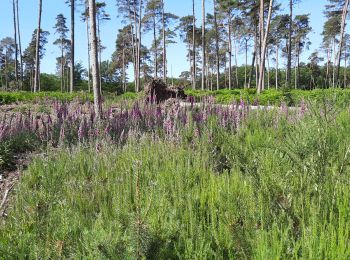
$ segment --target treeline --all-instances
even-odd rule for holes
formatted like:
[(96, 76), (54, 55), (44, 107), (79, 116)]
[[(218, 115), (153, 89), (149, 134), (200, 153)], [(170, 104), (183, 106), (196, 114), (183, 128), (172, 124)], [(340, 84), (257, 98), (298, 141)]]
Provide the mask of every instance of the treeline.
[[(94, 72), (98, 74), (95, 79), (98, 83), (100, 94), (103, 89), (124, 92), (132, 89), (137, 92), (142, 90), (143, 83), (151, 79), (160, 77), (169, 83), (185, 85), (194, 89), (245, 88), (257, 88), (258, 93), (267, 88), (293, 88), (308, 89), (320, 87), (344, 87), (348, 86), (347, 71), (350, 49), (350, 35), (346, 33), (346, 21), (348, 14), (349, 0), (328, 0), (328, 4), (324, 7), (324, 13), (327, 19), (322, 32), (322, 45), (311, 54), (307, 60), (301, 60), (303, 52), (309, 48), (311, 43), (309, 36), (312, 31), (310, 24), (310, 14), (295, 15), (295, 4), (302, 1), (289, 0), (287, 12), (281, 8), (282, 0), (225, 0), (201, 1), (201, 6), (197, 6), (199, 1), (192, 0), (192, 8), (187, 16), (181, 17), (167, 11), (165, 0), (116, 0), (118, 13), (110, 14), (106, 2), (66, 0), (70, 21), (68, 26), (66, 14), (57, 14), (54, 33), (41, 28), (42, 0), (38, 0), (38, 26), (33, 31), (32, 38), (28, 46), (22, 51), (20, 24), (20, 4), (18, 0), (13, 0), (13, 30), (13, 37), (6, 37), (0, 41), (0, 65), (1, 85), (6, 89), (39, 91), (43, 89), (58, 89), (63, 92), (79, 89), (92, 90)], [(44, 56), (48, 42), (47, 38), (50, 33), (57, 35), (57, 39), (52, 43), (60, 50), (60, 56), (56, 58), (57, 75), (59, 79), (59, 87), (49, 86), (48, 79), (52, 80), (56, 77), (40, 77), (40, 61)], [(178, 42), (183, 40), (187, 49), (188, 68), (175, 80), (170, 80), (167, 51), (169, 46)], [(105, 62), (100, 59), (105, 48), (101, 34), (104, 22), (109, 22), (111, 15), (119, 17), (124, 24), (118, 31), (114, 51), (110, 59)], [(78, 21), (85, 23), (87, 36), (86, 49), (89, 58), (87, 69), (75, 61), (75, 25)], [(145, 35), (152, 36), (152, 42), (148, 47), (144, 43)], [(95, 18), (91, 20), (91, 14), (90, 5), (93, 4)], [(96, 39), (91, 36), (94, 25), (96, 29)], [(96, 40), (96, 53), (91, 48)], [(206, 11), (210, 4), (211, 13)]]
[[(333, 71), (329, 76), (327, 73), (327, 67), (301, 63), (298, 72), (294, 69), (291, 78), (293, 84), (291, 88), (296, 89), (309, 90), (319, 88), (329, 88), (333, 83)], [(106, 62), (103, 62), (101, 74), (101, 87), (102, 91), (113, 92), (118, 94), (135, 91), (135, 84), (132, 80), (124, 85), (120, 77), (111, 77), (107, 76), (108, 72)], [(274, 68), (266, 69), (266, 85), (265, 89), (280, 89), (285, 88), (287, 81), (286, 79), (287, 75), (286, 70), (279, 69), (277, 74)], [(61, 91), (61, 79), (60, 75), (55, 75), (42, 73), (40, 78), (42, 91)], [(89, 91), (89, 83), (86, 77), (86, 70), (82, 68), (81, 64), (77, 63), (75, 67), (75, 72), (74, 87), (76, 91)], [(246, 69), (250, 70), (252, 67), (248, 66), (247, 69), (244, 65), (238, 67), (232, 66), (233, 76), (233, 81), (237, 89), (243, 89), (246, 83), (245, 74)], [(192, 88), (192, 84), (189, 72), (184, 72), (179, 78), (168, 78), (168, 83), (177, 86), (188, 88)], [(350, 69), (341, 66), (339, 74), (341, 88), (346, 88), (350, 82)], [(220, 73), (219, 84), (221, 89), (229, 88), (228, 73)], [(207, 77), (207, 90), (217, 90), (216, 85), (216, 75), (212, 74)], [(30, 90), (31, 83), (29, 78), (25, 77), (23, 82), (24, 90)], [(68, 81), (66, 72), (66, 77), (64, 80), (64, 92), (68, 92)], [(140, 78), (142, 87), (146, 81), (150, 79)], [(251, 83), (252, 87), (256, 85), (255, 78)], [(198, 80), (197, 85), (202, 84)]]

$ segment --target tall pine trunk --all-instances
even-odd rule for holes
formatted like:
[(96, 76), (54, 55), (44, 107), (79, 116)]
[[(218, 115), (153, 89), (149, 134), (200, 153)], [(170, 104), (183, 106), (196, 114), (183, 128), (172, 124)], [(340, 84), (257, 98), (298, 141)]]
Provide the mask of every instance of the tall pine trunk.
[[(124, 94), (126, 91), (126, 76), (125, 61), (125, 48), (123, 48), (122, 53), (122, 73), (123, 89)], [(125, 43), (124, 44), (125, 46)]]
[(337, 60), (336, 49), (336, 40), (334, 37), (333, 42), (333, 72), (332, 83), (332, 87), (335, 88), (335, 84), (336, 84), (335, 80), (336, 74), (336, 66), (335, 68)]
[[(87, 39), (88, 49), (87, 47), (88, 51), (88, 71), (87, 69), (88, 77), (88, 91), (90, 94), (91, 90), (91, 76), (90, 78), (91, 73), (90, 50), (90, 45), (89, 28), (89, 17), (87, 14), (86, 21), (86, 27)], [(87, 8), (86, 9), (87, 11)]]
[[(97, 31), (98, 47), (98, 56), (99, 64), (98, 62), (99, 67), (99, 71), (101, 71), (102, 61), (102, 44), (100, 34), (100, 21), (97, 17)], [(99, 78), (100, 82), (99, 86), (100, 88), (100, 94), (102, 97), (102, 77), (100, 76)]]
[(17, 21), (17, 25), (18, 43), (19, 50), (20, 66), (20, 87), (22, 90), (23, 84), (23, 61), (22, 48), (21, 37), (20, 28), (19, 11), (19, 2), (20, 1), (16, 0), (16, 5)]
[(231, 25), (232, 21), (231, 16), (231, 10), (229, 10), (228, 15), (228, 45), (229, 63), (228, 75), (229, 89), (233, 88), (232, 87), (232, 44), (231, 29)]
[(140, 80), (141, 82), (141, 55), (142, 37), (142, 31), (141, 33), (142, 27), (142, 8), (143, 2), (144, 1), (140, 0), (139, 9), (139, 13), (138, 28), (139, 26), (138, 35), (138, 70), (137, 68), (138, 76), (137, 74), (138, 79), (137, 92), (139, 92), (141, 87)]
[[(258, 86), (257, 93), (260, 93), (264, 88), (264, 77), (265, 63), (267, 44), (267, 40), (269, 32), (270, 27), (270, 23), (272, 14), (272, 10), (273, 0), (270, 0), (269, 7), (268, 16), (266, 24), (266, 29), (263, 35), (265, 35), (263, 37), (261, 49), (260, 67), (259, 76), (259, 82)], [(263, 7), (264, 1), (262, 0), (260, 0)], [(264, 12), (264, 8), (262, 8), (262, 12)], [(262, 24), (260, 28), (264, 28)], [(264, 19), (263, 18), (262, 23), (264, 23)]]
[(73, 91), (74, 85), (74, 81), (75, 63), (75, 0), (71, 0), (71, 53), (71, 57), (70, 78), (70, 93), (74, 92)]
[(38, 89), (40, 89), (39, 83), (40, 81), (39, 76), (40, 78), (40, 62), (39, 58), (40, 44), (40, 38), (41, 26), (42, 8), (42, 0), (39, 0), (39, 10), (38, 23), (36, 41), (36, 49), (35, 62), (35, 66), (34, 85), (34, 92), (37, 92)]
[(348, 87), (347, 86), (347, 52), (345, 47), (344, 52), (344, 88)]
[(155, 49), (154, 54), (154, 63), (155, 65), (154, 78), (157, 78), (158, 76), (158, 46), (157, 42), (156, 27), (156, 23), (155, 18), (156, 14), (154, 12), (153, 15), (153, 33), (154, 49)]
[(89, 6), (90, 28), (90, 34), (91, 54), (92, 76), (93, 89), (94, 97), (94, 108), (96, 116), (99, 120), (101, 117), (102, 108), (101, 101), (100, 92), (100, 88), (99, 84), (100, 84), (99, 78), (100, 76), (98, 60), (98, 43), (96, 27), (96, 7), (95, 0), (89, 0)]
[(341, 57), (342, 51), (344, 38), (344, 34), (346, 25), (346, 20), (348, 12), (349, 4), (349, 0), (345, 0), (345, 1), (342, 13), (341, 27), (339, 45), (337, 59), (337, 69), (335, 79), (336, 77), (337, 85), (339, 85), (339, 76)]
[(163, 80), (165, 84), (167, 81), (167, 58), (166, 43), (165, 20), (165, 15), (164, 0), (162, 0), (162, 25), (163, 43)]
[(16, 13), (16, 7), (15, 0), (12, 1), (13, 7), (13, 23), (14, 33), (15, 51), (15, 59), (14, 63), (15, 67), (15, 79), (16, 87), (18, 90), (19, 85), (18, 84), (18, 53), (17, 36), (17, 30)]
[[(135, 13), (133, 17), (132, 14), (131, 5), (131, 1), (129, 0), (127, 2), (128, 6), (128, 10), (129, 16), (128, 15), (129, 20), (130, 30), (131, 35), (132, 53), (132, 60), (134, 71), (134, 75), (135, 91), (136, 89), (136, 74), (137, 76), (136, 70), (137, 72), (136, 63), (136, 48), (135, 43), (134, 26), (135, 26), (136, 29), (136, 18)], [(134, 25), (133, 24), (134, 22)]]
[(196, 1), (192, 0), (192, 4), (193, 18), (192, 27), (193, 25), (192, 32), (192, 37), (193, 45), (192, 43), (193, 61), (193, 81), (192, 85), (193, 89), (196, 89), (196, 73), (197, 75), (196, 68), (196, 47), (195, 34), (196, 26), (195, 9), (195, 2)]
[(64, 87), (64, 65), (63, 61), (64, 53), (63, 49), (64, 51), (63, 39), (61, 39), (61, 92), (63, 92), (65, 88)]
[(288, 47), (287, 66), (287, 87), (290, 87), (291, 83), (291, 69), (292, 51), (292, 31), (293, 13), (293, 0), (290, 0), (289, 5), (289, 11), (290, 11), (289, 15), (289, 19), (288, 38)]
[(215, 37), (215, 46), (216, 64), (216, 89), (219, 90), (220, 68), (219, 51), (219, 36), (217, 19), (216, 2), (216, 0), (213, 0), (214, 16)]
[(248, 55), (248, 41), (249, 40), (245, 39), (245, 69), (244, 84), (244, 88), (247, 88), (247, 71)]
[(278, 82), (279, 66), (279, 47), (277, 43), (276, 48), (276, 66), (275, 71), (276, 69), (275, 81), (276, 79), (275, 85), (276, 91), (278, 88)]
[(270, 62), (268, 49), (266, 54), (267, 66), (267, 86), (269, 90), (270, 88)]
[(202, 82), (201, 87), (203, 91), (205, 88), (205, 79), (206, 63), (206, 55), (205, 48), (206, 50), (205, 44), (206, 46), (205, 35), (205, 25), (206, 20), (205, 13), (205, 0), (202, 0)]

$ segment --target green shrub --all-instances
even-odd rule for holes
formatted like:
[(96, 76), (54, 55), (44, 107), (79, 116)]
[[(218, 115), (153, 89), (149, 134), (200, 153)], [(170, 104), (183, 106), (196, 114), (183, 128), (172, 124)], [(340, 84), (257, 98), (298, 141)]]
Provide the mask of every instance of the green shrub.
[(207, 126), (198, 137), (194, 137), (195, 123), (183, 130), (183, 139), (169, 140), (162, 137), (155, 138), (154, 134), (131, 137), (124, 146), (112, 145), (107, 141), (49, 152), (48, 157), (35, 158), (17, 188), (13, 207), (5, 224), (0, 226), (0, 255), (12, 259), (40, 258), (45, 259), (67, 258), (88, 259), (279, 259), (349, 259), (350, 203), (349, 178), (350, 174), (349, 147), (350, 116), (348, 111), (338, 109), (325, 103), (309, 106), (309, 111), (304, 118), (289, 116), (276, 110), (251, 112), (245, 123), (233, 132), (219, 127), (215, 119), (211, 117)]

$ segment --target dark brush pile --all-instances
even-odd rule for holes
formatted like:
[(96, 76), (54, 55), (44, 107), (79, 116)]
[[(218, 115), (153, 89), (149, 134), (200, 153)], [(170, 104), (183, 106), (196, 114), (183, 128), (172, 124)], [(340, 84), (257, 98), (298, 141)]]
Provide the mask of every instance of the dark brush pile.
[(183, 88), (177, 87), (169, 87), (160, 79), (153, 79), (152, 81), (148, 83), (145, 87), (145, 94), (149, 102), (150, 97), (153, 102), (160, 103), (165, 101), (169, 99), (175, 98), (182, 99), (186, 99), (187, 96), (186, 96), (184, 91)]

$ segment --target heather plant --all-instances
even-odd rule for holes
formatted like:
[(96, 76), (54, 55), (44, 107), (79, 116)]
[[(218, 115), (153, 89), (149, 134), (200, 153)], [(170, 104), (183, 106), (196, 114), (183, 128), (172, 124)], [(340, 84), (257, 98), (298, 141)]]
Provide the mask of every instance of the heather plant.
[(176, 102), (168, 106), (138, 102), (131, 107), (123, 103), (119, 106), (105, 109), (102, 123), (97, 125), (89, 104), (55, 103), (55, 115), (47, 116), (44, 122), (55, 130), (43, 135), (43, 126), (40, 122), (36, 132), (52, 145), (52, 140), (56, 140), (58, 149), (49, 150), (47, 156), (35, 158), (22, 178), (8, 216), (0, 227), (0, 253), (8, 258), (63, 258), (172, 259), (183, 258), (187, 259), (236, 258), (241, 259), (307, 258), (346, 259), (350, 257), (349, 242), (349, 173), (350, 113), (329, 103), (315, 104), (302, 102), (299, 109), (290, 109), (284, 104), (273, 110), (264, 109), (253, 110), (242, 100), (229, 106), (217, 106), (209, 97), (200, 106), (184, 107)]

